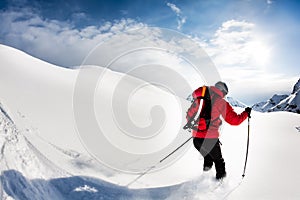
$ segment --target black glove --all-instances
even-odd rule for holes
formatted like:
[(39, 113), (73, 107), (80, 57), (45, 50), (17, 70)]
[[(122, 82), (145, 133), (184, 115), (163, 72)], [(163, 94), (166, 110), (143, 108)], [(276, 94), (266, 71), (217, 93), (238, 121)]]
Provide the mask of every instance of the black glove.
[(251, 116), (250, 116), (252, 108), (248, 107), (245, 108), (245, 112), (249, 113), (248, 114), (248, 117), (251, 118)]

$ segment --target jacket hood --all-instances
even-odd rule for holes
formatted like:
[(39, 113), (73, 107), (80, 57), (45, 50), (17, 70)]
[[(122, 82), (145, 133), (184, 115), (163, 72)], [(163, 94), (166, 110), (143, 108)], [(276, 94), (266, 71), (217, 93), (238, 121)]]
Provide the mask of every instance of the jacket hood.
[(224, 95), (222, 91), (216, 87), (214, 86), (210, 86), (210, 90), (218, 95), (223, 98), (224, 98)]

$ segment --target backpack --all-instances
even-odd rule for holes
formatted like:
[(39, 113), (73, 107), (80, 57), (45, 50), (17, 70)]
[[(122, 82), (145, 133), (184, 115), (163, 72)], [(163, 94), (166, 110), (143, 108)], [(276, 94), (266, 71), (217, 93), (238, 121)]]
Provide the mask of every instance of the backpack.
[(186, 116), (187, 122), (183, 129), (187, 129), (190, 131), (191, 129), (197, 131), (206, 131), (208, 130), (211, 119), (211, 108), (212, 110), (211, 99), (209, 89), (210, 88), (206, 86), (202, 86), (195, 90), (192, 95), (193, 97), (192, 103), (188, 110), (187, 111)]

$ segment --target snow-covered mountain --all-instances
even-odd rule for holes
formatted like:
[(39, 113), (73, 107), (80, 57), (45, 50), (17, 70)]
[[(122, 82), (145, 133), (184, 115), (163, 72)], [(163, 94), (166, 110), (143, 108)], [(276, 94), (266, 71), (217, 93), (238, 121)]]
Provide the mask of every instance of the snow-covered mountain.
[(294, 86), (293, 89), (292, 94), (297, 94), (295, 93), (299, 92), (300, 88), (300, 78)]
[[(241, 178), (245, 159), (247, 132), (247, 123), (245, 122), (239, 126), (230, 126), (224, 123), (221, 136), (223, 154), (225, 159), (228, 176), (222, 184), (216, 182), (214, 169), (208, 172), (202, 172), (203, 159), (189, 142), (183, 156), (179, 159), (161, 169), (146, 174), (128, 188), (127, 184), (141, 175), (114, 170), (99, 162), (84, 148), (76, 132), (73, 108), (73, 92), (79, 70), (64, 69), (39, 60), (15, 49), (0, 44), (0, 167), (1, 173), (0, 180), (0, 200), (39, 200), (50, 199), (65, 200), (98, 199), (113, 200), (176, 200), (187, 199), (191, 200), (208, 199), (250, 200), (255, 199), (300, 199), (299, 185), (300, 175), (297, 171), (300, 167), (300, 162), (297, 158), (300, 153), (298, 146), (300, 142), (299, 125), (300, 115), (285, 112), (277, 113), (264, 113), (253, 112), (252, 116), (248, 165), (245, 178)], [(167, 93), (152, 86), (141, 89), (140, 93), (130, 97), (135, 107), (129, 106), (131, 120), (145, 125), (153, 120), (149, 115), (152, 106), (159, 103), (169, 114), (163, 128), (165, 138), (159, 138), (164, 142), (172, 139), (172, 134), (176, 134), (181, 138), (181, 143), (190, 137), (190, 133), (183, 131), (182, 126), (176, 116), (184, 118), (185, 112), (190, 103), (184, 100), (182, 104), (183, 108), (178, 110), (177, 104), (178, 100)], [(101, 92), (95, 94), (95, 115), (99, 117), (104, 113), (106, 118), (112, 115), (109, 110), (98, 105), (106, 101), (111, 102), (111, 87), (122, 74), (107, 70), (107, 76)], [(129, 77), (123, 81), (123, 91), (138, 83), (138, 80)], [(124, 144), (128, 151), (138, 147), (128, 141), (120, 140), (114, 142)], [(113, 137), (115, 133), (120, 137), (125, 133), (111, 126), (108, 137)], [(107, 157), (115, 157), (116, 155), (99, 145)], [(134, 162), (139, 163), (149, 152), (141, 154)], [(93, 67), (88, 70), (87, 75), (93, 75), (95, 71)], [(165, 155), (172, 152), (173, 148), (166, 150)], [(102, 142), (92, 138), (98, 145)], [(244, 109), (236, 108), (238, 113)], [(90, 131), (87, 126), (86, 135)], [(81, 105), (85, 108), (85, 101)], [(147, 96), (149, 101), (144, 101)], [(143, 148), (148, 146), (143, 143)], [(289, 158), (287, 166), (287, 154)]]
[(236, 99), (232, 97), (228, 97), (230, 96), (226, 97), (227, 101), (229, 102), (231, 106), (236, 107), (244, 108), (247, 107), (245, 104)]
[(257, 103), (253, 105), (253, 109), (257, 111), (264, 112), (283, 111), (293, 112), (296, 113), (300, 114), (300, 78), (297, 83), (294, 86), (291, 94), (289, 95), (280, 95), (276, 94), (274, 95), (268, 100), (264, 102)]
[(268, 101), (257, 103), (253, 105), (253, 109), (257, 111), (263, 112), (267, 112), (274, 107), (276, 107), (280, 102), (288, 97), (288, 95), (280, 95), (276, 94), (272, 96)]

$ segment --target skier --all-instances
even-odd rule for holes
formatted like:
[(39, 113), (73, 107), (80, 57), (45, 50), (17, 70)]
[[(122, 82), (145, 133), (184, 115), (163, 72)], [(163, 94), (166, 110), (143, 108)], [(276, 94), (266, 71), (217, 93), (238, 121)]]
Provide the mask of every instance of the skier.
[(224, 98), (228, 94), (228, 89), (227, 85), (223, 82), (219, 81), (214, 86), (210, 86), (209, 90), (211, 98), (211, 118), (209, 127), (206, 131), (201, 130), (201, 125), (199, 122), (197, 129), (192, 131), (194, 147), (199, 151), (204, 158), (203, 171), (209, 171), (212, 167), (214, 162), (216, 171), (216, 179), (218, 180), (222, 179), (226, 176), (225, 163), (222, 155), (219, 138), (219, 128), (222, 123), (221, 117), (228, 123), (232, 125), (238, 125), (242, 123), (246, 118), (250, 116), (251, 108), (247, 107), (241, 114), (237, 114), (230, 105)]

